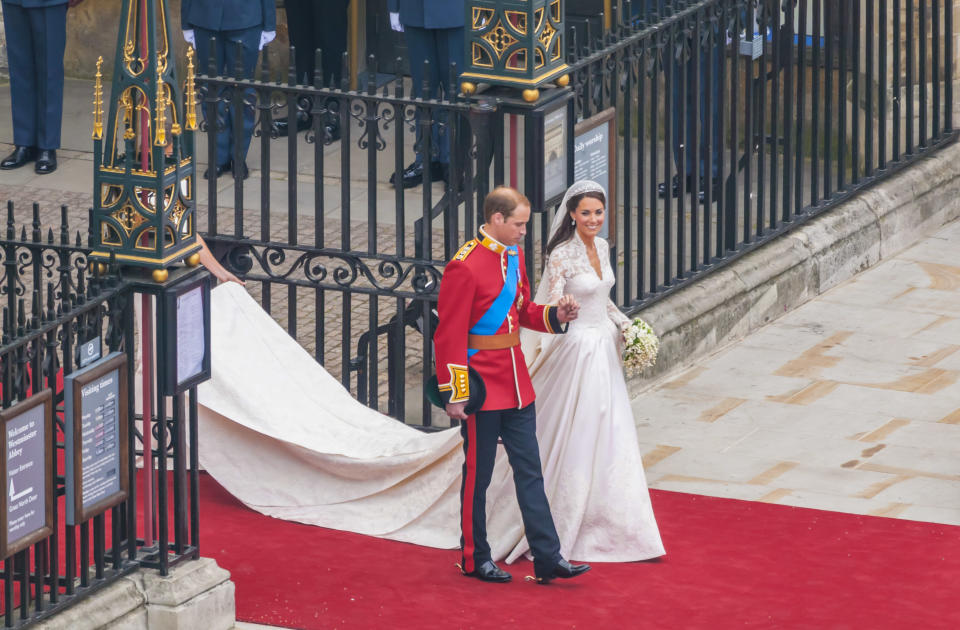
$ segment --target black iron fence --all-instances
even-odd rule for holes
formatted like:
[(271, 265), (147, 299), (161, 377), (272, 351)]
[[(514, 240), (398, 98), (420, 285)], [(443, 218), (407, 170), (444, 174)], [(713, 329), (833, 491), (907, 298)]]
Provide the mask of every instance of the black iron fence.
[[(493, 144), (489, 137), (496, 109), (484, 104), (472, 104), (453, 94), (434, 99), (413, 98), (402, 82), (377, 90), (375, 73), (365, 76), (366, 89), (352, 92), (342, 87), (324, 85), (318, 75), (312, 85), (299, 85), (293, 75), (295, 53), (292, 49), (288, 83), (268, 82), (265, 58), (259, 80), (201, 76), (201, 92), (205, 94), (207, 146), (215, 146), (215, 134), (225, 130), (213, 124), (216, 108), (226, 101), (235, 113), (239, 107), (256, 108), (253, 141), (260, 157), (247, 159), (254, 171), (245, 185), (241, 169), (231, 169), (230, 203), (221, 203), (223, 180), (207, 178), (207, 242), (232, 270), (243, 276), (261, 303), (321, 363), (367, 404), (402, 419), (409, 403), (418, 407), (422, 426), (432, 426), (429, 408), (419, 387), (433, 368), (421, 358), (431, 354), (435, 302), (442, 267), (467, 235), (476, 232), (478, 203), (489, 189), (489, 171), (476, 165), (489, 163)], [(278, 192), (269, 173), (279, 157), (286, 176)], [(414, 181), (404, 182), (408, 165), (423, 161), (424, 167)], [(294, 120), (310, 121), (305, 133), (297, 136)], [(280, 137), (278, 120), (288, 123), (286, 137)], [(208, 156), (211, 165), (221, 160), (212, 148)], [(234, 164), (244, 161), (238, 150), (231, 158)], [(407, 390), (415, 390), (416, 401), (407, 401)]]
[[(194, 505), (188, 510), (162, 500), (145, 510), (137, 491), (147, 483), (165, 489), (168, 481), (163, 467), (153, 475), (137, 469), (142, 439), (134, 413), (133, 384), (135, 356), (133, 285), (119, 276), (111, 266), (88, 264), (86, 238), (68, 226), (66, 207), (60, 210), (59, 223), (51, 222), (35, 203), (28, 225), (18, 227), (13, 202), (7, 203), (6, 228), (0, 243), (0, 302), (2, 306), (2, 339), (0, 343), (0, 399), (3, 409), (51, 391), (54, 424), (43, 429), (55, 438), (49, 473), (54, 477), (51, 533), (5, 559), (1, 573), (0, 608), (5, 627), (28, 627), (69, 606), (140, 566), (157, 567), (165, 574), (168, 565), (196, 554), (196, 539), (181, 539), (180, 530), (195, 532), (198, 516)], [(126, 353), (129, 396), (116, 404), (127, 406), (129, 466), (120, 472), (128, 481), (128, 499), (76, 525), (68, 525), (65, 516), (67, 479), (64, 426), (64, 379), (82, 365), (81, 348), (92, 341), (105, 354), (113, 350)], [(164, 423), (151, 423), (158, 435), (182, 436), (189, 423), (175, 414)], [(182, 441), (172, 438), (159, 441), (165, 447), (156, 449), (157, 460), (184, 458)], [(146, 512), (161, 535), (153, 542), (137, 536)], [(167, 529), (177, 530), (176, 541), (168, 541)], [(190, 426), (195, 427), (195, 412)]]
[(615, 30), (581, 48), (571, 61), (576, 116), (584, 119), (609, 106), (617, 109), (620, 138), (616, 180), (623, 207), (618, 224), (618, 303), (634, 312), (812, 218), (956, 138), (953, 126), (953, 2), (933, 0), (786, 0), (711, 0), (665, 3), (674, 13), (663, 19), (640, 0), (627, 4), (635, 20), (620, 20)]
[[(635, 312), (853, 196), (857, 192), (955, 139), (952, 121), (953, 3), (945, 0), (786, 0), (626, 0), (614, 3), (613, 28), (599, 34), (568, 27), (571, 70), (569, 120), (574, 123), (614, 107), (614, 156), (609, 177), (617, 206), (611, 233), (618, 280), (616, 300), (624, 310)], [(467, 98), (453, 93), (417, 98), (403, 81), (377, 88), (377, 75), (364, 76), (360, 91), (323, 84), (319, 76), (308, 86), (291, 73), (284, 82), (267, 75), (265, 62), (257, 79), (201, 76), (209, 122), (221, 103), (253, 112), (254, 132), (250, 180), (234, 167), (231, 180), (207, 181), (208, 240), (273, 316), (362, 402), (408, 422), (430, 428), (434, 419), (419, 386), (432, 369), (433, 309), (443, 263), (476, 228), (482, 199), (492, 185), (529, 183), (544, 176), (532, 168), (538, 137), (522, 105), (483, 93)], [(528, 234), (527, 251), (542, 252), (554, 207), (537, 207)], [(417, 155), (426, 156), (420, 179), (404, 189), (404, 172)], [(308, 121), (304, 134), (277, 125), (277, 119)], [(534, 277), (542, 257), (527, 257)], [(574, 133), (567, 129), (566, 150), (573, 153)], [(207, 124), (208, 148), (218, 130)], [(221, 157), (209, 148), (210, 163)], [(448, 69), (455, 86), (456, 68)]]

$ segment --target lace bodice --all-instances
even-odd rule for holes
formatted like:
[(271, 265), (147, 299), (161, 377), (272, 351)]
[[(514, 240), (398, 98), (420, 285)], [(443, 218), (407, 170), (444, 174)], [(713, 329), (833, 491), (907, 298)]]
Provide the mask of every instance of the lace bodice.
[(575, 327), (588, 326), (598, 326), (610, 320), (618, 329), (630, 321), (609, 298), (610, 291), (615, 282), (615, 277), (609, 261), (609, 246), (606, 240), (599, 238), (594, 239), (601, 265), (602, 277), (598, 276), (590, 263), (585, 245), (576, 232), (570, 240), (556, 247), (551, 253), (547, 261), (541, 281), (547, 288), (548, 296), (544, 303), (555, 303), (565, 294), (571, 294), (580, 304), (579, 318), (570, 324)]

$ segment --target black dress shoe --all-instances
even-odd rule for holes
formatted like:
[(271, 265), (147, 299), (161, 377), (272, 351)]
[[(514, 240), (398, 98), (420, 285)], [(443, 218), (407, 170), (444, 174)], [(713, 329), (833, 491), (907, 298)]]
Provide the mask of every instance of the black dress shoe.
[[(249, 179), (249, 170), (245, 162), (241, 164), (240, 174), (243, 180)], [(231, 160), (231, 162), (228, 166), (228, 170), (232, 170), (236, 176), (238, 170), (233, 168), (233, 164)]]
[[(406, 167), (402, 173), (402, 186), (404, 189), (413, 187), (421, 184), (423, 180), (424, 167), (422, 162), (414, 162)], [(438, 161), (431, 161), (430, 166), (431, 170), (430, 175), (432, 182), (446, 179), (447, 173), (446, 165)], [(396, 187), (395, 181), (396, 173), (390, 176), (390, 183)]]
[[(225, 172), (231, 170), (231, 166), (230, 162), (221, 165), (217, 165), (213, 170), (212, 178), (214, 179), (218, 178)], [(204, 171), (203, 177), (208, 180), (211, 179), (211, 169), (209, 168)]]
[(54, 172), (57, 168), (57, 160), (55, 150), (49, 149), (41, 149), (38, 153), (35, 165), (35, 172), (38, 174), (48, 174)]
[(590, 565), (586, 564), (575, 565), (570, 563), (565, 559), (561, 559), (550, 571), (544, 573), (536, 572), (536, 582), (543, 584), (549, 583), (553, 578), (561, 578), (566, 579), (575, 577), (584, 573), (591, 569)]
[(324, 129), (330, 142), (334, 142), (340, 140), (341, 136), (341, 132), (339, 120), (335, 119), (324, 123)]
[(16, 146), (10, 154), (0, 162), (0, 169), (9, 170), (18, 168), (36, 159), (38, 153), (36, 147)]
[[(677, 199), (681, 194), (680, 175), (674, 175), (671, 181), (670, 192), (670, 196)], [(719, 177), (714, 177), (711, 181), (711, 185), (712, 191), (711, 198), (714, 203), (717, 200), (720, 192), (721, 182)], [(699, 180), (698, 193), (698, 199), (701, 204), (705, 203), (706, 199), (706, 189), (705, 180), (702, 176)], [(658, 198), (665, 199), (667, 195), (667, 184), (662, 182), (657, 185)], [(685, 192), (689, 192), (691, 185), (691, 176), (688, 174), (686, 178)]]
[(474, 577), (484, 581), (495, 582), (509, 582), (512, 578), (510, 574), (499, 568), (492, 560), (487, 560), (476, 567), (474, 571), (468, 573), (464, 571), (463, 575), (470, 577)]
[[(286, 117), (273, 120), (273, 127), (279, 137), (283, 137), (287, 136), (289, 132), (289, 119)], [(298, 132), (306, 130), (311, 128), (312, 124), (311, 116), (304, 112), (298, 112), (296, 117), (297, 121), (296, 127)]]

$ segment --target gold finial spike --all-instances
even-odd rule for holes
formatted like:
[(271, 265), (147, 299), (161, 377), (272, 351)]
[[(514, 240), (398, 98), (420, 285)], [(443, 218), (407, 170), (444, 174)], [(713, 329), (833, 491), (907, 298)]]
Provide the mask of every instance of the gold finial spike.
[(134, 109), (133, 102), (133, 87), (130, 87), (121, 95), (120, 104), (123, 108), (124, 114), (123, 120), (125, 129), (123, 139), (132, 139), (135, 137), (135, 133), (133, 129), (133, 113)]
[[(166, 110), (167, 104), (166, 91), (166, 87), (162, 77), (158, 75), (157, 82), (156, 105), (155, 103), (156, 111), (155, 120), (156, 124), (154, 145), (158, 146), (166, 146)], [(160, 66), (161, 58), (158, 54), (158, 67)]]
[(99, 55), (96, 65), (97, 70), (95, 77), (93, 111), (94, 120), (92, 138), (96, 141), (102, 139), (103, 131), (103, 104), (102, 97), (103, 93), (102, 84), (102, 68), (103, 58)]
[(194, 60), (194, 52), (192, 46), (187, 49), (187, 67), (185, 91), (185, 129), (191, 131), (195, 131), (197, 127), (196, 96)]

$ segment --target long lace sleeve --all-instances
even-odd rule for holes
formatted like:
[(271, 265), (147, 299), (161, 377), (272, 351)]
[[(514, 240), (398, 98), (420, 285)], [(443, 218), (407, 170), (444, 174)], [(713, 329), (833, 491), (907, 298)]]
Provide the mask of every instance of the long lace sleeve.
[[(546, 296), (542, 301), (546, 304), (556, 304), (563, 295), (565, 286), (566, 277), (564, 265), (564, 260), (558, 248), (552, 252), (547, 261), (541, 281), (541, 285), (546, 287)], [(538, 297), (540, 293), (538, 290)]]
[(618, 327), (622, 328), (630, 323), (630, 319), (622, 313), (612, 300), (608, 298), (607, 303), (607, 311), (610, 318)]

